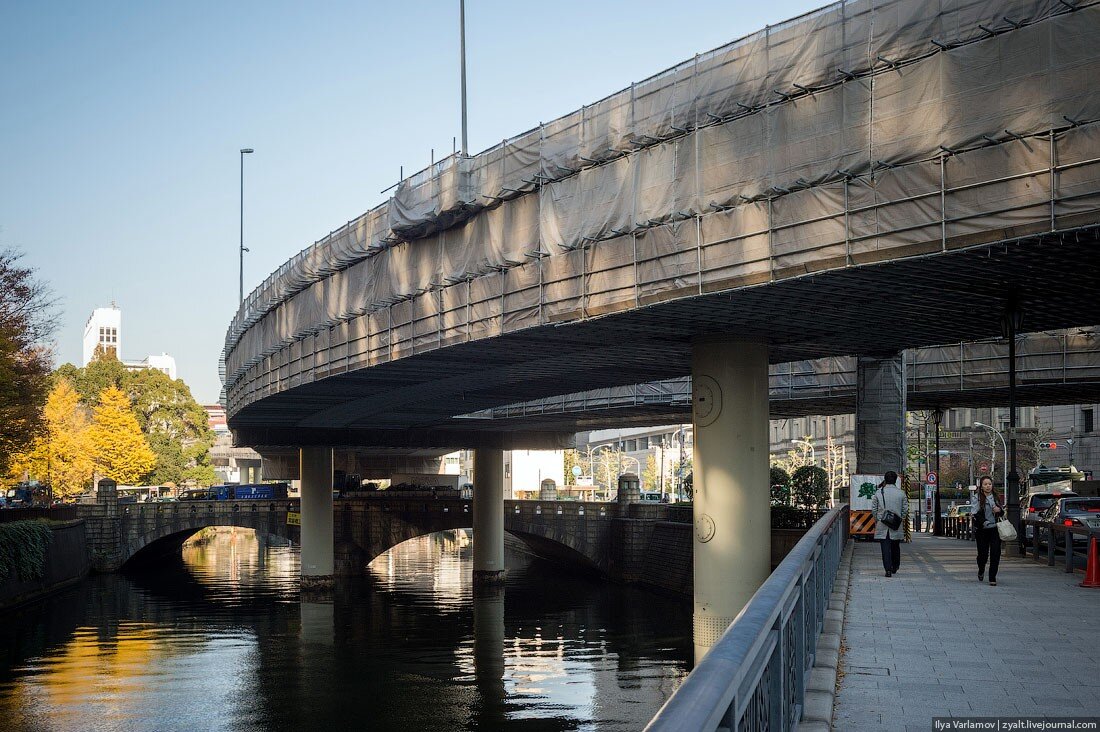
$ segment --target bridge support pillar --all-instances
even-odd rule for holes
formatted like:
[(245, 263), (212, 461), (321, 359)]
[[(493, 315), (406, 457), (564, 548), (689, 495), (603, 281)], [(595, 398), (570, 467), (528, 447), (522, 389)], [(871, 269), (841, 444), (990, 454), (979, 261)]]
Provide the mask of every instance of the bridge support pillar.
[(692, 346), (692, 387), (694, 434), (694, 606), (693, 629), (696, 663), (706, 654), (770, 574), (770, 544), (768, 348), (766, 344), (700, 338)]
[(907, 463), (905, 431), (906, 409), (906, 389), (904, 353), (887, 358), (877, 358), (861, 356), (857, 358), (856, 429), (856, 471), (861, 474), (881, 474), (891, 470), (903, 475)]
[(504, 562), (504, 538), (503, 449), (482, 448), (474, 450), (473, 529), (473, 585), (492, 585), (502, 583), (505, 571)]
[(334, 563), (334, 521), (332, 492), (333, 470), (332, 449), (323, 447), (309, 447), (300, 449), (301, 513), (301, 586), (303, 590), (329, 589), (333, 586)]

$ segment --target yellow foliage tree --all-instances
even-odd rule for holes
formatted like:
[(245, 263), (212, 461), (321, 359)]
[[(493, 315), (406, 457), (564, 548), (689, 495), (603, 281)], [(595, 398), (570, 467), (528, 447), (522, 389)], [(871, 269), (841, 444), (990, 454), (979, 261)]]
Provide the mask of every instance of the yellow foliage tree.
[(129, 399), (123, 391), (113, 385), (101, 391), (89, 431), (93, 458), (97, 472), (122, 484), (138, 484), (156, 465), (156, 457), (146, 440), (130, 407)]
[(36, 437), (27, 451), (12, 456), (12, 474), (18, 479), (27, 474), (52, 486), (54, 498), (64, 499), (80, 493), (91, 480), (93, 467), (87, 414), (79, 402), (79, 396), (69, 381), (63, 378), (57, 380), (47, 399), (43, 412), (44, 433)]

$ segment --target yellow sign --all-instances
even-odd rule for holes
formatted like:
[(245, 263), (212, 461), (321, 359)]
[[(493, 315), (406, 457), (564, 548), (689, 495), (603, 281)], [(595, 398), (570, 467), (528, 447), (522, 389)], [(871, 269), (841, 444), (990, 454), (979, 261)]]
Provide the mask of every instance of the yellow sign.
[(300, 512), (289, 511), (287, 514), (287, 525), (292, 525), (301, 526), (301, 516)]

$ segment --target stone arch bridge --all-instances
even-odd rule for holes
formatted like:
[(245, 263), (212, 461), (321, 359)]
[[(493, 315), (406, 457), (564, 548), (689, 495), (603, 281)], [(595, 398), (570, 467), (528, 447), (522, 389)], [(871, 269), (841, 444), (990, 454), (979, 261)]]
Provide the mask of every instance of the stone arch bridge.
[[(504, 528), (538, 555), (568, 561), (620, 581), (643, 581), (681, 592), (690, 592), (692, 573), (691, 508), (660, 504), (505, 500)], [(114, 571), (126, 566), (146, 565), (177, 551), (188, 537), (208, 526), (232, 526), (255, 529), (258, 533), (299, 541), (299, 526), (287, 524), (289, 515), (301, 511), (298, 500), (274, 501), (199, 501), (175, 503), (121, 504), (110, 502), (77, 506), (78, 515), (85, 520), (92, 565), (99, 571)], [(473, 507), (470, 499), (405, 498), (382, 495), (334, 501), (334, 543), (337, 574), (354, 575), (364, 572), (371, 560), (404, 541), (438, 531), (471, 528)], [(651, 576), (655, 568), (660, 568), (660, 576)]]
[[(504, 505), (504, 529), (540, 556), (568, 561), (619, 581), (651, 583), (680, 592), (690, 592), (692, 575), (691, 508), (659, 504), (517, 500), (505, 500)], [(371, 560), (404, 541), (433, 532), (472, 527), (472, 501), (455, 499), (406, 499), (381, 497), (336, 501), (334, 529), (336, 574), (360, 574)], [(659, 567), (660, 577), (652, 574)]]
[(114, 571), (123, 567), (149, 563), (178, 551), (186, 539), (202, 529), (213, 526), (231, 526), (255, 529), (258, 534), (299, 541), (299, 527), (287, 524), (288, 513), (300, 511), (298, 501), (201, 501), (170, 503), (147, 503), (119, 504), (111, 499), (95, 504), (77, 506), (77, 515), (85, 521), (88, 546), (93, 568), (99, 571)]

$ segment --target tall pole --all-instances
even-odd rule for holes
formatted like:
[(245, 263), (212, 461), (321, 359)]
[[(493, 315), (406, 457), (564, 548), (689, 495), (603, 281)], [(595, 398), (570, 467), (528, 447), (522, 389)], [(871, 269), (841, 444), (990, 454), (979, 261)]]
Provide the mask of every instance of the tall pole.
[(974, 485), (975, 483), (974, 467), (973, 462), (974, 462), (973, 447), (973, 432), (970, 432), (968, 442), (968, 463), (969, 481), (968, 485)]
[(240, 149), (240, 233), (239, 256), (240, 260), (239, 277), (239, 302), (243, 303), (244, 296), (243, 273), (243, 264), (244, 252), (250, 251), (244, 247), (243, 238), (243, 208), (244, 186), (243, 178), (244, 170), (244, 155), (253, 153), (255, 151), (250, 148)]
[(467, 128), (467, 103), (466, 70), (465, 25), (465, 0), (460, 0), (460, 53), (461, 95), (461, 130), (462, 144), (461, 151), (464, 156), (469, 156)]
[(933, 412), (933, 417), (936, 427), (935, 441), (936, 457), (936, 468), (937, 480), (933, 490), (934, 501), (933, 508), (933, 534), (937, 536), (942, 535), (942, 520), (940, 516), (941, 511), (940, 500), (940, 488), (943, 479), (940, 464), (940, 428), (944, 414), (942, 409), (938, 407)]
[(1005, 486), (1005, 500), (1009, 522), (1019, 531), (1020, 521), (1019, 489), (1020, 477), (1017, 468), (1017, 443), (1016, 439), (1017, 419), (1016, 384), (1016, 335), (1022, 323), (1022, 315), (1015, 291), (1010, 296), (1005, 315), (1005, 329), (1009, 344), (1008, 366), (1009, 374), (1009, 443), (1006, 450), (1009, 463)]

